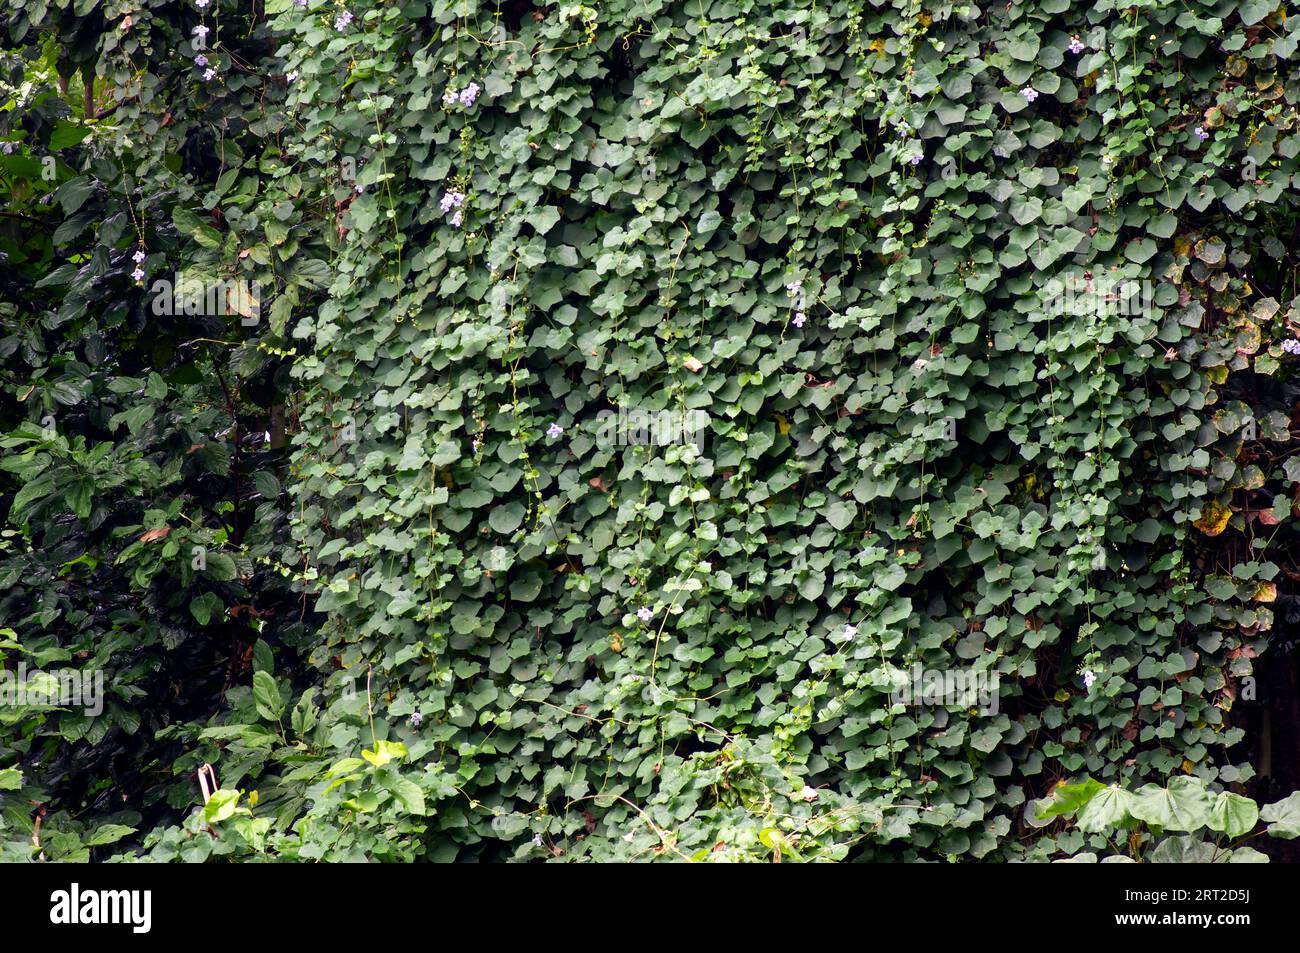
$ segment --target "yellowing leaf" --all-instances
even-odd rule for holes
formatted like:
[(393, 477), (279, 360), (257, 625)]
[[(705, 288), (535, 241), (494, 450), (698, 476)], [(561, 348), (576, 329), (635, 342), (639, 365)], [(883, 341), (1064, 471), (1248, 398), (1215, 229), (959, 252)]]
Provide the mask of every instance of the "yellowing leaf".
[(1259, 584), (1252, 597), (1254, 601), (1270, 603), (1276, 600), (1277, 594), (1277, 587), (1275, 583), (1271, 582), (1264, 582)]
[(1194, 526), (1207, 536), (1217, 536), (1223, 532), (1232, 514), (1231, 510), (1215, 501), (1209, 501), (1202, 508), (1202, 516), (1193, 522)]

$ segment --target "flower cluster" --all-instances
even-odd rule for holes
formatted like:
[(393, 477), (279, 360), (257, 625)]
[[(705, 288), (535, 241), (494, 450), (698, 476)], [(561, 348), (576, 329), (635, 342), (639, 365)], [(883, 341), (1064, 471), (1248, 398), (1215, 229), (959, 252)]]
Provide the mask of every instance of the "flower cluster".
[(1282, 342), (1282, 348), (1286, 353), (1294, 355), (1296, 354), (1300, 354), (1300, 339), (1289, 339)]
[(451, 211), (450, 224), (456, 227), (461, 227), (463, 220), (463, 204), (466, 196), (460, 192), (453, 190), (445, 193), (440, 201), (440, 210), (445, 215)]
[(801, 281), (797, 280), (786, 284), (787, 295), (792, 299), (795, 312), (791, 322), (795, 328), (802, 328), (806, 322), (807, 316), (804, 310), (804, 298)]
[(1039, 92), (1030, 86), (1025, 86), (1020, 92), (1025, 100), (1031, 103), (1035, 101), (1039, 96)]
[(1201, 141), (1206, 141), (1209, 137), (1209, 133), (1205, 131), (1201, 125), (1194, 128), (1194, 135)]
[(334, 27), (337, 32), (342, 32), (346, 30), (354, 18), (350, 11), (345, 10), (337, 16), (334, 23)]
[(143, 248), (135, 250), (132, 256), (132, 260), (137, 265), (131, 274), (131, 278), (137, 282), (142, 282), (146, 276), (144, 271), (140, 266), (146, 257), (146, 253)]
[(477, 82), (472, 82), (467, 86), (458, 92), (449, 86), (442, 98), (444, 105), (450, 106), (457, 103), (466, 108), (472, 107), (483, 89)]

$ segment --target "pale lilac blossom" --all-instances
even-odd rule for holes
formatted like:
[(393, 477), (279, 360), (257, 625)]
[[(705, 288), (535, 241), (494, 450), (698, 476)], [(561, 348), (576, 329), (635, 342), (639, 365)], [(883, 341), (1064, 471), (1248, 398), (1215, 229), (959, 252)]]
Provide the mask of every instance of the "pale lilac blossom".
[(651, 620), (654, 614), (652, 610), (645, 606), (638, 609), (637, 614), (638, 619), (643, 622), (647, 622)]
[(547, 436), (553, 439), (560, 437), (563, 434), (564, 430), (558, 423), (553, 422), (546, 432)]

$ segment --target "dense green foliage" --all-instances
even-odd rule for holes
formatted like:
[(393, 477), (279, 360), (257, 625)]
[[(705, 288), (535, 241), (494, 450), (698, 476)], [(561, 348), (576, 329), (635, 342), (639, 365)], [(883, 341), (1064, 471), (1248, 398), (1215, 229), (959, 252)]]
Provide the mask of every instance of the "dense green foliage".
[[(382, 2), (9, 0), (0, 134), (9, 220), (0, 224), (4, 460), (0, 478), (0, 619), (6, 663), (105, 669), (110, 698), (103, 716), (0, 709), (0, 857), (80, 856), (105, 843), (125, 857), (328, 859), (1018, 859), (1108, 849), (1101, 829), (1040, 820), (1028, 807), (1066, 779), (1242, 791), (1256, 775), (1230, 713), (1290, 596), (1292, 513), (1293, 320), (1298, 20), (1271, 3), (1006, 4), (613, 0), (597, 5)], [(182, 270), (206, 283), (243, 277), (263, 289), (258, 318), (155, 315), (150, 282)], [(893, 704), (915, 667), (996, 676), (993, 708)], [(691, 441), (610, 440), (609, 411), (705, 421)], [(207, 763), (222, 787), (202, 810), (195, 770)], [(205, 63), (183, 44), (206, 26)], [(83, 102), (59, 84), (94, 76)]]

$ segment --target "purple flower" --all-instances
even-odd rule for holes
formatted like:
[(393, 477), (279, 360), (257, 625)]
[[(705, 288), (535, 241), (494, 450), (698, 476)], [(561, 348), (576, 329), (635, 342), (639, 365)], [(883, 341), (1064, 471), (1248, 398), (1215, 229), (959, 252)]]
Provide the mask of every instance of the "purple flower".
[(145, 272), (138, 267), (131, 273), (131, 277), (134, 281), (141, 282), (145, 279)]
[(1020, 93), (1028, 102), (1033, 103), (1039, 96), (1039, 92), (1030, 86), (1027, 86), (1021, 90)]
[(1206, 141), (1209, 137), (1209, 133), (1205, 131), (1202, 126), (1198, 126), (1193, 130), (1196, 137), (1201, 141)]
[(195, 65), (199, 67), (206, 67), (208, 64), (208, 59), (204, 54), (200, 54), (195, 57)]
[(421, 712), (417, 711), (411, 714), (409, 721), (412, 729), (418, 729), (421, 727), (423, 720), (423, 716)]
[(647, 622), (651, 620), (654, 614), (652, 610), (645, 606), (638, 609), (637, 614), (638, 619), (643, 622)]
[(802, 289), (802, 282), (797, 280), (786, 284), (786, 289), (789, 296), (793, 297), (799, 294)]
[(201, 78), (206, 82), (210, 82), (216, 75), (215, 69), (209, 68), (205, 70)]
[(286, 77), (287, 82), (291, 84), (293, 83), (298, 79), (299, 75), (298, 71), (295, 70), (290, 72)]
[(1096, 675), (1090, 670), (1085, 670), (1082, 674), (1085, 690), (1091, 691), (1090, 690), (1096, 679)]
[(547, 436), (553, 439), (560, 437), (564, 432), (563, 428), (556, 423), (553, 422), (546, 432)]
[(471, 82), (465, 89), (461, 91), (458, 98), (461, 104), (467, 108), (473, 105), (481, 91), (481, 87), (475, 82)]
[(1296, 354), (1300, 354), (1300, 340), (1294, 339), (1288, 339), (1281, 344), (1282, 348), (1286, 353), (1294, 355)]
[(307, 6), (308, 0), (295, 0), (295, 4), (300, 7), (304, 8)]
[(337, 32), (342, 32), (346, 30), (354, 18), (350, 11), (344, 10), (336, 19), (334, 25)]
[(210, 31), (208, 27), (205, 25), (200, 24), (195, 26), (192, 31), (192, 34), (197, 36), (201, 39), (205, 38)]
[(806, 314), (801, 311), (795, 313), (792, 323), (796, 328), (802, 328), (806, 320)]
[(463, 204), (465, 198), (464, 194), (453, 190), (445, 193), (440, 202), (440, 209), (445, 214), (454, 208), (460, 208)]
[(442, 98), (444, 105), (451, 105), (458, 101), (458, 95), (454, 90), (449, 87), (447, 91), (444, 94)]
[(138, 264), (144, 261), (146, 257), (146, 252), (141, 248), (132, 255), (132, 260), (137, 264)]
[(913, 166), (920, 164), (924, 156), (918, 154), (911, 157), (909, 161)]
[(449, 219), (449, 223), (454, 227), (461, 227), (463, 220), (463, 211), (458, 208)]
[(1078, 37), (1072, 37), (1068, 47), (1069, 52), (1076, 55), (1083, 51), (1085, 47)]
[(364, 185), (360, 184), (355, 185), (355, 193), (360, 194), (364, 192)]

